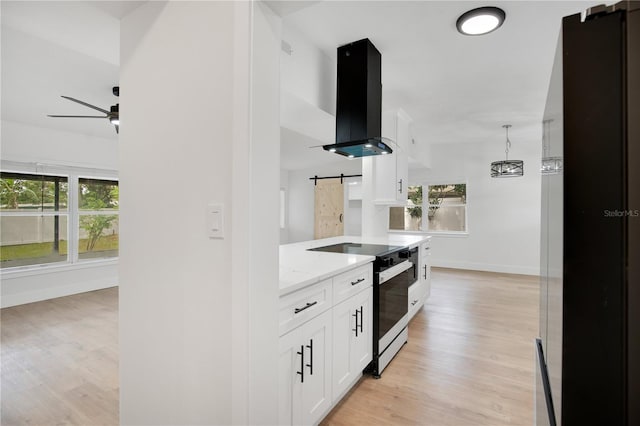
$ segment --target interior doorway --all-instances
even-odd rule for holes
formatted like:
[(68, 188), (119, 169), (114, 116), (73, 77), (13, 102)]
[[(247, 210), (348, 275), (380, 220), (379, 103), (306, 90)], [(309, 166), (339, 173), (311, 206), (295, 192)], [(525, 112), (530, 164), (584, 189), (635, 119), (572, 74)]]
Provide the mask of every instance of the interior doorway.
[(335, 179), (325, 179), (317, 181), (315, 187), (315, 203), (314, 238), (318, 239), (344, 235), (344, 186), (340, 178)]

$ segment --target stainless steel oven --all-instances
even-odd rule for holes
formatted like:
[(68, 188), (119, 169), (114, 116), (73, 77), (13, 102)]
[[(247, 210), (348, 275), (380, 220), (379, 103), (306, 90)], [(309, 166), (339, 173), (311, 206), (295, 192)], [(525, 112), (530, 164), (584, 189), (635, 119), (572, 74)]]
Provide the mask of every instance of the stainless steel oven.
[(408, 322), (408, 288), (417, 278), (417, 250), (402, 249), (377, 258), (374, 264), (374, 306), (378, 306), (374, 313), (374, 325), (373, 360), (368, 371), (379, 378), (382, 372), (407, 340), (408, 336), (407, 328)]

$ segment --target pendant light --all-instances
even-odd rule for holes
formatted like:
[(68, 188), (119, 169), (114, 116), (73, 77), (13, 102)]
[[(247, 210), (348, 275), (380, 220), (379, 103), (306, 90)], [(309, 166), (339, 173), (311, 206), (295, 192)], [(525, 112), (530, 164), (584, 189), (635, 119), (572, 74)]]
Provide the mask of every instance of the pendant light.
[(491, 177), (497, 178), (514, 177), (518, 177), (523, 176), (523, 160), (508, 160), (509, 149), (511, 145), (508, 134), (508, 129), (512, 126), (508, 124), (501, 126), (506, 129), (506, 147), (505, 151), (506, 159), (501, 161), (491, 162)]
[(551, 125), (552, 119), (543, 120), (543, 154), (541, 164), (541, 174), (557, 174), (562, 172), (563, 168), (563, 162), (562, 157), (556, 156), (550, 156), (551, 146), (550, 148)]

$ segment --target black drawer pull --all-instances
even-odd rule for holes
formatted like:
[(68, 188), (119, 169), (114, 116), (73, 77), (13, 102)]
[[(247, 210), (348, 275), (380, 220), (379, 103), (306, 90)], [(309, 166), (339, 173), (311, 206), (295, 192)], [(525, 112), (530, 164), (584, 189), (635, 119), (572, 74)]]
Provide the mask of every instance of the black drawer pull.
[(411, 304), (413, 306), (418, 303), (418, 300), (414, 300)]
[(365, 281), (365, 278), (360, 278), (355, 281), (352, 281), (351, 284), (352, 286), (360, 283), (361, 282)]
[(314, 305), (318, 303), (319, 302), (315, 301), (313, 302), (307, 303), (304, 307), (300, 308), (295, 308), (294, 313), (295, 314), (297, 314)]

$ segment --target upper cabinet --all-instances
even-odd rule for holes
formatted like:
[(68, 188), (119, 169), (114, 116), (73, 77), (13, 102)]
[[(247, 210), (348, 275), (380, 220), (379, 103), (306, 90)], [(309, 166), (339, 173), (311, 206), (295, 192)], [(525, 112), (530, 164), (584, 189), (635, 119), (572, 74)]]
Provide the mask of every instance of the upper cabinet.
[(374, 203), (385, 205), (405, 205), (407, 201), (408, 171), (408, 155), (411, 142), (411, 118), (402, 110), (383, 112), (382, 129), (382, 136), (394, 141), (392, 154), (376, 156), (373, 160), (375, 181), (374, 186)]

